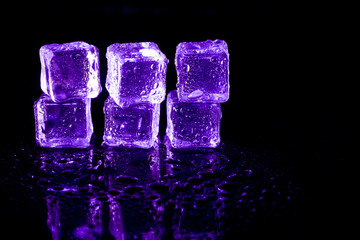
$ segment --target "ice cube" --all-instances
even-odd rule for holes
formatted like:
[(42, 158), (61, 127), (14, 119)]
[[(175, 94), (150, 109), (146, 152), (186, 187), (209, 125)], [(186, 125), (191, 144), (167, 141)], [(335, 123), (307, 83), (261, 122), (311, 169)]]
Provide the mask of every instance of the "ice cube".
[(178, 93), (180, 101), (189, 102), (206, 102), (219, 103), (226, 102), (229, 97), (229, 57), (228, 48), (226, 42), (222, 40), (208, 40), (203, 42), (182, 42), (176, 47), (175, 62), (178, 79), (177, 85)]
[(160, 110), (160, 104), (154, 104), (147, 102), (122, 107), (116, 104), (114, 100), (109, 96), (105, 102), (104, 107), (105, 120), (104, 139), (104, 144), (111, 146), (126, 146), (144, 148), (151, 148), (153, 145), (158, 135), (159, 130)]
[(59, 148), (65, 147), (78, 148), (85, 148), (90, 145), (90, 141), (93, 131), (93, 127), (91, 115), (91, 99), (87, 98), (74, 98), (62, 103), (57, 103), (52, 101), (48, 95), (44, 94), (34, 103), (36, 143), (42, 147)]
[(166, 91), (166, 81), (165, 83), (168, 60), (165, 55), (161, 52), (156, 44), (152, 42), (142, 42), (138, 43), (114, 43), (108, 47), (106, 55), (108, 63), (108, 68), (106, 82), (106, 87), (110, 95), (118, 105), (134, 104), (143, 102), (160, 103), (165, 99)]
[(177, 95), (177, 90), (172, 90), (167, 97), (167, 126), (166, 133), (173, 148), (178, 148), (205, 147), (214, 148), (218, 146), (220, 142), (220, 122), (222, 114), (220, 104), (218, 103), (196, 103), (180, 102)]
[(94, 46), (84, 42), (79, 41), (62, 44), (53, 44), (45, 45), (40, 48), (41, 72), (41, 88), (43, 92), (50, 96), (51, 99), (56, 102), (61, 102), (71, 98), (96, 98), (101, 91), (99, 68), (99, 54), (98, 49)]

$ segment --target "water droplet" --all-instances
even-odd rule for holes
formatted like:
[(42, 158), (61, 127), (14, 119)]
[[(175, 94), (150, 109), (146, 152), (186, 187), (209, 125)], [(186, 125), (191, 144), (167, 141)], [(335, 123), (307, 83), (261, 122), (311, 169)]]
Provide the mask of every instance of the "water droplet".
[(119, 106), (122, 108), (128, 108), (130, 105), (131, 104), (127, 101), (124, 101), (120, 102)]
[(218, 57), (216, 56), (212, 56), (214, 57), (211, 57), (210, 61), (214, 63), (218, 61)]
[(197, 98), (203, 95), (203, 91), (202, 91), (198, 89), (199, 90), (196, 90), (192, 92), (188, 95), (188, 98)]
[(161, 183), (155, 182), (156, 183), (151, 183), (149, 187), (153, 190), (159, 192), (167, 192), (168, 190), (168, 186), (165, 186), (167, 185)]
[(189, 184), (185, 182), (186, 183), (181, 182), (178, 182), (174, 183), (174, 184), (172, 188), (172, 191), (177, 192), (184, 192), (190, 189), (190, 185)]
[(185, 63), (182, 67), (185, 72), (189, 72), (190, 68), (190, 65), (186, 64)]
[(138, 178), (131, 176), (124, 175), (120, 175), (116, 177), (116, 181), (118, 182), (125, 183), (134, 183), (138, 181)]
[(188, 182), (194, 184), (198, 184), (202, 183), (202, 179), (198, 176), (192, 176), (193, 177), (189, 177), (187, 180)]
[(139, 192), (143, 190), (143, 187), (141, 186), (130, 186), (123, 189), (124, 193), (133, 194)]

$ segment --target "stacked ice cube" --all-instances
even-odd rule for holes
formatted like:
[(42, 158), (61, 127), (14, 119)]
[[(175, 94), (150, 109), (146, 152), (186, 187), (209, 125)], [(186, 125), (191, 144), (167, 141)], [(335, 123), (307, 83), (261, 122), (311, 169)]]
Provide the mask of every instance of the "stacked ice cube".
[(209, 40), (202, 42), (183, 42), (178, 45), (176, 49), (175, 62), (177, 74), (177, 89), (170, 92), (167, 96), (167, 125), (166, 134), (173, 148), (208, 147), (213, 148), (218, 146), (220, 142), (220, 120), (222, 115), (220, 104), (227, 101), (229, 97), (229, 55), (226, 42), (222, 40)]
[(91, 114), (91, 98), (96, 98), (101, 91), (99, 67), (99, 50), (94, 46), (80, 41), (63, 44), (53, 44), (45, 45), (40, 48), (41, 72), (41, 88), (44, 93), (34, 104), (35, 124), (36, 141), (38, 145), (45, 147), (60, 148), (64, 147), (81, 148), (89, 147), (93, 129)]
[(107, 48), (106, 56), (108, 64), (106, 83), (106, 87), (110, 95), (104, 104), (105, 126), (103, 139), (105, 144), (109, 146), (126, 146), (144, 148), (151, 148), (157, 138), (159, 130), (160, 108), (160, 103), (165, 99), (166, 87), (166, 73), (168, 60), (155, 43), (151, 42), (142, 42), (138, 43), (114, 43)]

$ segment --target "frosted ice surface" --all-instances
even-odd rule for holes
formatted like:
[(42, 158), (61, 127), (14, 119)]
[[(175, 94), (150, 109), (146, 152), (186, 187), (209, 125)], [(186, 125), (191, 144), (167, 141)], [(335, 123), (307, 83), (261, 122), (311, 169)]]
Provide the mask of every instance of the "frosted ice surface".
[(220, 142), (220, 132), (221, 108), (219, 103), (196, 103), (180, 102), (178, 98), (176, 90), (169, 92), (167, 99), (167, 125), (166, 134), (170, 141), (173, 148), (209, 147), (210, 149), (218, 146)]
[(209, 102), (218, 103), (226, 102), (229, 97), (229, 57), (228, 48), (226, 42), (222, 40), (209, 40), (202, 42), (183, 42), (179, 44), (176, 49), (175, 62), (178, 80), (177, 85), (178, 93), (180, 101), (189, 102)]
[(108, 68), (106, 82), (106, 87), (110, 95), (118, 105), (122, 106), (144, 102), (156, 103), (160, 103), (165, 99), (166, 89), (166, 73), (168, 60), (155, 43), (151, 42), (142, 42), (138, 43), (114, 43), (108, 47), (106, 55), (108, 63)]
[(41, 88), (43, 92), (50, 96), (51, 99), (56, 102), (61, 102), (71, 98), (96, 98), (101, 91), (99, 68), (99, 53), (96, 47), (87, 43), (79, 41), (80, 42), (74, 42), (62, 44), (53, 44), (45, 45), (40, 48), (41, 74)]
[(104, 139), (105, 144), (112, 146), (127, 146), (143, 148), (151, 148), (153, 145), (158, 135), (159, 130), (160, 110), (160, 104), (157, 103), (153, 104), (146, 102), (137, 104), (133, 104), (125, 107), (121, 107), (115, 103), (115, 101), (109, 96), (105, 102), (104, 107), (105, 120)]
[(34, 104), (36, 140), (37, 144), (43, 147), (60, 148), (64, 147), (83, 148), (90, 146), (90, 141), (93, 131), (93, 126), (91, 116), (91, 99), (87, 98), (74, 98), (65, 102), (59, 103), (54, 102), (44, 93)]

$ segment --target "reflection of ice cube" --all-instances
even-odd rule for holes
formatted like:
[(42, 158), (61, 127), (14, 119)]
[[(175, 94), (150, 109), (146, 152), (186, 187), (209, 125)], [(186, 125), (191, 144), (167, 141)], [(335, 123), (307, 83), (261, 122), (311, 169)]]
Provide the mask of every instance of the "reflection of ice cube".
[[(72, 192), (76, 192), (79, 187), (80, 178), (83, 184), (86, 179), (87, 174), (86, 173), (93, 169), (93, 149), (88, 148), (86, 149), (66, 149), (66, 152), (62, 149), (58, 149), (40, 148), (37, 152), (37, 159), (39, 159), (41, 164), (39, 167), (41, 174), (39, 177), (42, 184), (49, 190), (57, 192), (57, 191), (64, 192), (68, 191)], [(88, 181), (90, 182), (90, 178)]]
[(84, 42), (71, 42), (73, 43), (57, 44), (53, 44), (45, 45), (40, 48), (41, 72), (41, 88), (54, 102), (61, 102), (74, 97), (81, 98), (96, 98), (101, 91), (99, 68), (99, 54), (97, 48)]
[(102, 239), (102, 222), (101, 218), (102, 212), (102, 203), (98, 200), (94, 198), (89, 200), (90, 201), (82, 199), (75, 202), (71, 197), (60, 197), (62, 198), (50, 195), (46, 197), (48, 214), (47, 223), (54, 240), (65, 239), (78, 239), (95, 240)]
[(193, 203), (189, 204), (189, 201), (179, 197), (177, 207), (181, 209), (178, 214), (175, 215), (174, 222), (174, 239), (184, 240), (203, 239), (215, 240), (216, 239), (221, 239), (222, 231), (222, 220), (217, 207), (214, 206), (214, 201), (203, 199), (196, 199)]
[[(220, 167), (226, 164), (228, 160), (225, 156), (219, 153), (216, 149), (208, 148), (186, 149), (175, 149), (171, 147), (171, 144), (168, 139), (165, 140), (166, 150), (166, 155), (167, 159), (165, 162), (165, 174), (172, 177), (175, 181), (181, 180), (179, 182), (185, 183), (191, 179), (191, 181), (203, 181), (207, 180), (206, 178), (215, 180), (217, 176), (221, 175)], [(203, 178), (202, 180), (199, 178)]]
[(190, 165), (191, 165), (194, 170), (202, 170), (205, 166), (205, 168), (210, 169), (208, 168), (214, 169), (220, 165), (219, 160), (220, 162), (220, 154), (216, 151), (213, 150), (215, 149), (194, 149), (190, 150), (178, 149), (171, 148), (171, 146), (167, 146), (167, 154), (168, 158), (169, 158), (180, 163), (186, 163)]
[(180, 102), (177, 95), (177, 91), (175, 90), (169, 93), (167, 97), (167, 126), (166, 133), (171, 143), (172, 147), (177, 148), (206, 147), (214, 148), (218, 146), (220, 142), (220, 130), (221, 108), (219, 103), (194, 103)]
[(110, 201), (109, 206), (109, 230), (112, 235), (115, 239), (116, 240), (124, 240), (125, 238), (124, 226), (123, 223), (121, 210), (120, 205), (118, 202), (114, 201)]
[(38, 145), (45, 147), (60, 148), (64, 147), (85, 148), (89, 146), (91, 137), (93, 132), (93, 128), (91, 116), (91, 99), (87, 98), (75, 98), (62, 103), (54, 103), (47, 95), (43, 94), (34, 104), (35, 124), (36, 140)]
[(113, 99), (110, 97), (105, 101), (104, 110), (105, 118), (104, 143), (110, 146), (128, 146), (144, 148), (151, 148), (153, 145), (158, 135), (159, 130), (160, 110), (160, 104), (143, 103), (132, 105), (125, 107), (121, 107), (115, 103)]
[(59, 240), (60, 238), (60, 215), (59, 202), (57, 198), (53, 196), (48, 196), (46, 199), (48, 213), (47, 214), (47, 224), (51, 232), (52, 238), (55, 240)]
[(183, 42), (178, 45), (176, 49), (175, 62), (178, 79), (177, 86), (179, 93), (179, 100), (186, 102), (211, 102), (218, 103), (227, 101), (229, 97), (229, 56), (227, 44), (221, 40), (216, 40), (214, 41), (208, 40), (203, 42)]
[(159, 154), (157, 144), (155, 147), (150, 149), (145, 149), (122, 147), (106, 147), (104, 155), (104, 166), (107, 171), (109, 171), (109, 187), (116, 187), (117, 185), (128, 184), (143, 184), (151, 181), (160, 178), (159, 161)]
[[(155, 224), (152, 218), (149, 213), (145, 211), (141, 208), (135, 208), (131, 204), (145, 204), (141, 205), (142, 207), (146, 206), (144, 200), (135, 199), (128, 202), (124, 201), (120, 203), (118, 201), (110, 200), (109, 207), (109, 230), (115, 240), (134, 239), (139, 239), (158, 240), (162, 239), (160, 235), (160, 231), (151, 228), (155, 225)], [(121, 210), (123, 207), (124, 211)]]
[(106, 82), (106, 87), (110, 95), (118, 105), (142, 103), (140, 102), (161, 103), (165, 98), (165, 91), (166, 85), (165, 80), (168, 61), (165, 55), (161, 52), (156, 44), (152, 42), (144, 42), (140, 43), (114, 43), (108, 47), (106, 55), (108, 63), (108, 68)]

